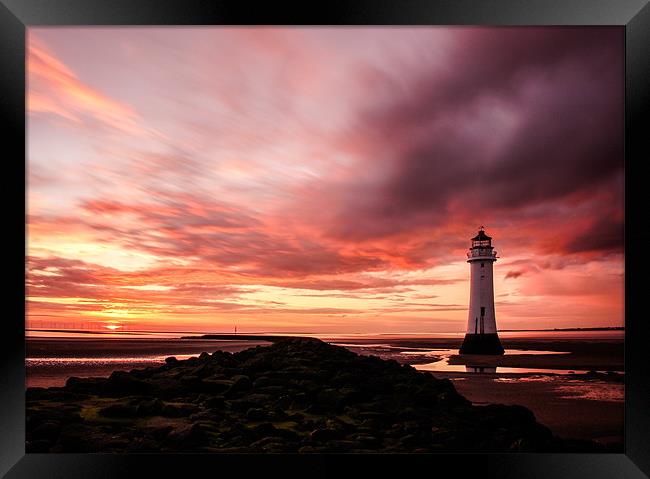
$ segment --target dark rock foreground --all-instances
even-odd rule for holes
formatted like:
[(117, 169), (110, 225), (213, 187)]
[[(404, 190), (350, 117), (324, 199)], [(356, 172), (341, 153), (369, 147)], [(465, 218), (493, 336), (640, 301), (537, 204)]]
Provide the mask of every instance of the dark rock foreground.
[(279, 341), (270, 346), (253, 348), (234, 354), (219, 351), (182, 361), (169, 357), (164, 366), (114, 373), (109, 378), (69, 379), (64, 388), (27, 388), (26, 451), (30, 452), (426, 452), (461, 451), (599, 451), (599, 446), (594, 443), (557, 438), (524, 407), (496, 405), (474, 406), (457, 392), (449, 380), (418, 372), (409, 366), (371, 356), (360, 356), (342, 347), (329, 345), (316, 339), (293, 338)]

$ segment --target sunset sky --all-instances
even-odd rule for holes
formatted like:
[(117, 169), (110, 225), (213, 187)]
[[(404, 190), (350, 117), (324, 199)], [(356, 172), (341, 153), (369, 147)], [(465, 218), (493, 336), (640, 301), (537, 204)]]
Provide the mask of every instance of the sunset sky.
[(484, 225), (500, 257), (494, 266), (497, 326), (501, 329), (623, 326), (623, 28), (61, 28), (28, 28), (27, 327), (81, 327), (230, 332), (298, 332), (321, 333), (464, 332), (467, 316), (470, 275), (465, 253), (480, 225)]

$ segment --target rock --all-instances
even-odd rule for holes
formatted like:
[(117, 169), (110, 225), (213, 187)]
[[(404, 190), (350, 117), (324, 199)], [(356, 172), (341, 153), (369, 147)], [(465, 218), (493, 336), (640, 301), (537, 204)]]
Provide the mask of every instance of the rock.
[(368, 419), (383, 420), (388, 416), (384, 413), (373, 410), (371, 411), (362, 411), (358, 413), (358, 417), (361, 419)]
[(150, 384), (134, 377), (128, 373), (123, 371), (114, 371), (109, 377), (104, 384), (104, 393), (108, 395), (119, 396), (126, 396), (136, 394), (141, 395), (145, 395), (151, 392), (152, 388)]
[(334, 430), (343, 434), (352, 431), (353, 427), (349, 424), (335, 418), (330, 418), (325, 421), (324, 426), (327, 430), (328, 429)]
[(274, 407), (270, 408), (269, 414), (270, 418), (274, 421), (286, 421), (288, 417), (288, 414), (282, 409), (277, 407), (273, 408)]
[(297, 442), (303, 437), (295, 431), (290, 429), (286, 429), (282, 428), (283, 429), (277, 429), (277, 435), (287, 441), (293, 442)]
[(227, 392), (230, 394), (235, 393), (244, 392), (250, 390), (252, 387), (252, 383), (249, 377), (245, 375), (237, 375), (232, 377), (233, 382)]
[(60, 434), (61, 426), (58, 422), (50, 421), (46, 421), (36, 425), (31, 431), (30, 437), (31, 437), (35, 440), (45, 440), (49, 443), (54, 442)]
[[(27, 401), (33, 401), (45, 398), (51, 394), (53, 388), (32, 387), (26, 388), (25, 396)], [(66, 382), (66, 387), (68, 387), (67, 385), (70, 380), (77, 381), (80, 379), (76, 377), (70, 377)]]
[(252, 430), (258, 438), (259, 437), (280, 436), (279, 432), (271, 423), (265, 422), (254, 427)]
[(184, 365), (189, 366), (195, 366), (198, 364), (199, 360), (197, 357), (191, 357), (185, 360), (184, 361)]
[(210, 424), (215, 417), (216, 416), (209, 411), (202, 411), (193, 413), (188, 416), (189, 421), (193, 422), (200, 422), (205, 425)]
[(337, 389), (328, 388), (320, 391), (317, 395), (317, 400), (320, 405), (328, 407), (335, 408), (341, 405), (343, 400), (342, 396)]
[(294, 422), (300, 424), (304, 421), (305, 418), (303, 414), (297, 413), (292, 413), (294, 414), (289, 414), (286, 419)]
[(327, 407), (317, 403), (313, 404), (309, 404), (305, 410), (306, 413), (312, 415), (321, 416), (326, 414), (330, 412), (330, 408)]
[(351, 437), (362, 446), (365, 447), (374, 447), (379, 445), (381, 441), (376, 437), (370, 435), (362, 434), (358, 434)]
[(297, 386), (302, 390), (306, 392), (316, 391), (320, 391), (322, 387), (322, 383), (319, 383), (313, 380), (301, 380), (296, 382)]
[(348, 452), (360, 446), (357, 442), (350, 440), (334, 440), (328, 442), (327, 445), (330, 452)]
[(179, 404), (175, 405), (169, 404), (165, 404), (161, 411), (161, 415), (163, 416), (175, 418), (182, 417), (188, 417), (193, 413), (197, 411), (197, 409), (195, 406), (188, 404)]
[(308, 396), (304, 393), (297, 393), (293, 395), (293, 402), (299, 405), (305, 404), (308, 400)]
[(246, 395), (246, 400), (260, 407), (267, 407), (272, 405), (275, 399), (273, 396), (266, 394), (254, 392), (251, 392)]
[(202, 361), (206, 361), (210, 359), (210, 354), (206, 352), (202, 352), (199, 356), (199, 360)]
[(40, 439), (32, 441), (27, 441), (25, 444), (25, 451), (28, 453), (43, 453), (50, 452), (50, 447), (51, 449), (52, 444), (49, 440), (43, 439)]
[(281, 379), (264, 376), (256, 378), (253, 384), (253, 388), (257, 389), (272, 386), (280, 386), (284, 385), (285, 381)]
[(402, 436), (399, 440), (400, 445), (405, 446), (411, 446), (417, 444), (419, 441), (417, 436), (413, 434)]
[(250, 407), (254, 407), (257, 405), (255, 403), (249, 400), (245, 399), (233, 399), (227, 401), (227, 405), (234, 411), (243, 412), (247, 411)]
[(60, 447), (61, 452), (91, 452), (99, 445), (92, 442), (92, 438), (96, 436), (94, 429), (89, 426), (78, 424), (74, 424), (62, 429), (57, 442)]
[(249, 421), (261, 421), (267, 418), (268, 416), (267, 412), (263, 409), (259, 408), (250, 408), (246, 413), (246, 419)]
[(106, 417), (113, 418), (131, 418), (137, 416), (137, 411), (136, 407), (130, 405), (122, 404), (113, 404), (115, 405), (110, 405), (99, 410), (99, 414)]
[(137, 406), (136, 411), (137, 416), (149, 416), (162, 415), (164, 407), (164, 403), (158, 398), (153, 398), (155, 399), (141, 401)]
[(272, 363), (266, 356), (261, 355), (245, 360), (242, 364), (242, 369), (250, 374), (265, 371), (269, 371), (272, 367)]
[(157, 441), (151, 438), (139, 437), (129, 442), (129, 450), (136, 452), (145, 452), (152, 453), (160, 451), (160, 447)]
[(173, 430), (173, 426), (164, 426), (160, 427), (149, 427), (144, 430), (145, 434), (155, 440), (160, 441), (167, 437), (169, 433)]
[(233, 381), (227, 380), (207, 379), (203, 379), (199, 386), (199, 389), (207, 393), (216, 394), (222, 393), (228, 391), (231, 387), (233, 385)]
[(181, 383), (181, 387), (186, 391), (197, 391), (202, 389), (203, 382), (199, 376), (189, 373), (183, 373), (179, 378)]
[(259, 387), (255, 389), (257, 391), (261, 393), (263, 393), (270, 396), (278, 396), (282, 395), (286, 392), (287, 388), (283, 386), (266, 386), (262, 387)]
[(221, 396), (215, 396), (206, 400), (204, 404), (206, 408), (213, 410), (223, 410), (225, 406), (225, 402), (223, 397)]
[(101, 378), (85, 378), (71, 377), (67, 379), (65, 388), (71, 391), (80, 392), (84, 392), (92, 394), (99, 392), (102, 386), (106, 381), (105, 379)]
[(180, 450), (194, 450), (199, 447), (206, 446), (208, 443), (208, 439), (203, 428), (200, 424), (191, 424), (193, 425), (183, 426), (170, 432), (167, 436), (166, 441)]
[(281, 449), (285, 445), (281, 438), (277, 437), (265, 437), (261, 439), (252, 443), (250, 448), (257, 449), (264, 449), (268, 451), (268, 449)]
[(342, 431), (334, 429), (325, 428), (321, 428), (315, 430), (311, 432), (310, 437), (312, 441), (317, 442), (322, 442), (327, 441), (341, 437)]
[(291, 397), (291, 396), (286, 395), (282, 395), (275, 401), (274, 405), (278, 408), (285, 410), (290, 408), (294, 401)]
[(179, 362), (177, 358), (175, 357), (168, 357), (166, 358), (165, 359), (165, 363), (168, 365), (174, 365), (178, 363)]
[(204, 362), (198, 366), (191, 371), (190, 374), (199, 378), (199, 379), (203, 379), (209, 377), (213, 375), (214, 371), (212, 364), (202, 360)]

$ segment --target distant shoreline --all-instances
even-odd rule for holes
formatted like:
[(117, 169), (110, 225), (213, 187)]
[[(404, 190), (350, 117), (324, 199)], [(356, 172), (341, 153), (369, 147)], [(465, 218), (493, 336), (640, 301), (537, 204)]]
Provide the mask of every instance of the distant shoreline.
[(556, 332), (568, 331), (566, 332), (574, 331), (618, 331), (625, 330), (625, 327), (596, 327), (592, 328), (563, 328), (541, 329), (500, 329), (499, 332)]
[[(152, 333), (150, 334), (183, 334), (183, 336), (177, 336), (177, 338), (184, 339), (236, 339), (269, 340), (277, 341), (281, 339), (301, 337), (328, 337), (330, 334), (312, 333), (298, 333), (294, 334), (288, 333), (205, 333), (200, 332), (192, 333), (187, 332), (131, 330), (110, 331), (45, 329), (35, 328), (26, 328), (25, 332), (38, 332), (104, 335), (108, 336), (123, 335), (125, 336)], [(523, 332), (583, 332), (606, 331), (624, 331), (626, 327), (592, 327), (586, 328), (574, 327), (572, 328), (532, 329), (500, 329), (498, 333)], [(454, 333), (445, 333), (424, 332), (420, 333), (349, 333), (350, 337), (360, 336), (423, 335), (455, 334)], [(335, 336), (344, 336), (346, 333), (329, 333)], [(462, 332), (457, 332), (456, 334), (462, 334)]]
[[(207, 334), (196, 336), (182, 336), (179, 338), (183, 340), (192, 339), (215, 340), (244, 339), (269, 341), (273, 342), (289, 338), (301, 338), (314, 337), (316, 336), (303, 335), (299, 336), (261, 335), (243, 333), (235, 334)], [(544, 329), (513, 329), (499, 330), (499, 332), (574, 332), (613, 331), (624, 331), (625, 327), (601, 327), (597, 328), (566, 328)], [(392, 333), (384, 333), (388, 336)], [(419, 334), (428, 334), (426, 333), (416, 333)], [(320, 336), (326, 337), (325, 334)]]
[(206, 334), (198, 336), (181, 336), (180, 339), (185, 340), (243, 340), (275, 342), (286, 339), (299, 339), (309, 338), (309, 336), (296, 336), (262, 335), (248, 334), (244, 333), (242, 334)]

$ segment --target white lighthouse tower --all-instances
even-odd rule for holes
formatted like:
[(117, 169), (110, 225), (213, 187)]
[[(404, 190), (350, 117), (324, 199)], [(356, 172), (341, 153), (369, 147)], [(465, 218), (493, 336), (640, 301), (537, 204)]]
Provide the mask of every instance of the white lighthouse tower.
[(471, 273), (469, 310), (466, 334), (459, 354), (503, 354), (504, 350), (500, 342), (497, 332), (495, 314), (493, 282), (493, 264), (497, 259), (497, 252), (493, 250), (491, 239), (481, 227), (477, 235), (471, 239), (472, 243), (467, 255)]

